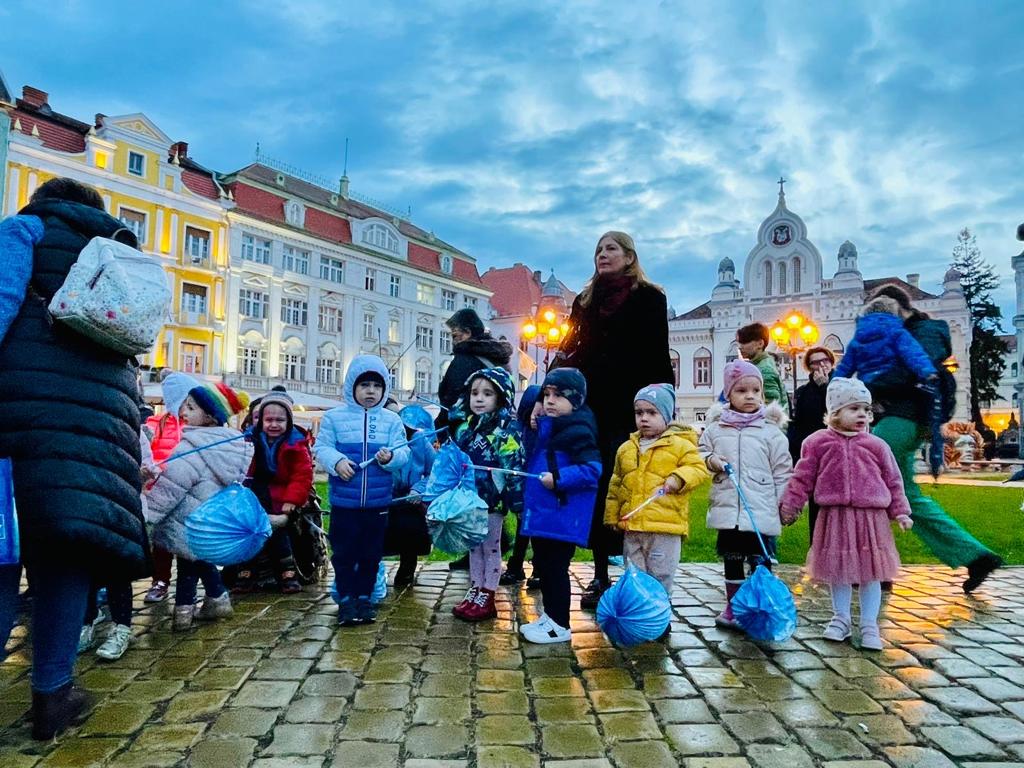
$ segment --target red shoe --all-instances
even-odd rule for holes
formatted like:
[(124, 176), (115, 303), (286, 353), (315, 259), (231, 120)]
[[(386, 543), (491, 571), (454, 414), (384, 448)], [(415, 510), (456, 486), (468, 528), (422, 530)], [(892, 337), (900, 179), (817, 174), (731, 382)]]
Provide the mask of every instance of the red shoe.
[(466, 614), (475, 603), (475, 599), (477, 595), (478, 587), (472, 586), (467, 593), (463, 601), (452, 608), (453, 615), (461, 619), (467, 619)]
[(483, 588), (479, 588), (475, 597), (472, 603), (465, 613), (463, 618), (470, 621), (482, 621), (498, 617), (495, 602), (495, 591)]

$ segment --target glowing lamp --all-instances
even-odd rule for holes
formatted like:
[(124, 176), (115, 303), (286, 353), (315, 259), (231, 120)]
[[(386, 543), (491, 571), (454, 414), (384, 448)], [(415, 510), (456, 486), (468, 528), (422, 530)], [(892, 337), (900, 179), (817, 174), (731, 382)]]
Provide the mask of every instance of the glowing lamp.
[(570, 330), (570, 326), (568, 322), (563, 322), (560, 327), (561, 334), (564, 336), (568, 335)]
[(801, 336), (806, 343), (814, 343), (818, 337), (818, 330), (814, 325), (807, 323), (800, 329)]
[(951, 356), (945, 359), (942, 363), (943, 366), (949, 373), (954, 374), (959, 370), (959, 363), (956, 357), (951, 355)]
[(532, 323), (526, 323), (523, 327), (522, 332), (524, 337), (531, 339), (535, 338), (538, 332), (538, 329), (536, 325)]
[(786, 320), (786, 325), (792, 329), (796, 329), (800, 327), (803, 319), (799, 314), (793, 312)]
[(553, 311), (549, 309), (544, 312), (542, 316), (545, 321), (550, 324), (554, 323), (556, 319), (556, 315)]
[(560, 334), (560, 329), (556, 326), (552, 326), (554, 327), (549, 328), (547, 334), (549, 340), (554, 341), (558, 341)]

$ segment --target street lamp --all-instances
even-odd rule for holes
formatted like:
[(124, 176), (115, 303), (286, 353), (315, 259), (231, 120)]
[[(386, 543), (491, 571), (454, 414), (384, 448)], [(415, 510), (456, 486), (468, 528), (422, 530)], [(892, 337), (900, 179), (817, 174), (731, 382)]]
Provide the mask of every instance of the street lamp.
[(570, 328), (566, 315), (551, 308), (539, 308), (536, 317), (526, 321), (521, 330), (522, 337), (529, 342), (545, 349), (544, 366), (546, 372), (552, 350), (558, 348), (564, 338), (568, 335)]
[(793, 374), (793, 386), (794, 394), (797, 387), (797, 355), (818, 341), (819, 329), (813, 321), (797, 310), (793, 310), (784, 318), (774, 323), (769, 330), (770, 336), (780, 350), (790, 355)]

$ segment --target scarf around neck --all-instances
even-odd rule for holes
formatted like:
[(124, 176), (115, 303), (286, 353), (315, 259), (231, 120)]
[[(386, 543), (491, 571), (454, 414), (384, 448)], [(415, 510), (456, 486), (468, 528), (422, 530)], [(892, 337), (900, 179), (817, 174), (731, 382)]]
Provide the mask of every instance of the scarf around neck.
[(634, 287), (635, 281), (632, 276), (621, 274), (617, 275), (600, 275), (594, 280), (590, 307), (596, 309), (601, 316), (606, 317), (616, 313), (626, 301)]
[(757, 411), (750, 413), (743, 413), (735, 410), (730, 407), (723, 409), (720, 419), (721, 423), (739, 429), (754, 426), (765, 419), (765, 406), (760, 406)]

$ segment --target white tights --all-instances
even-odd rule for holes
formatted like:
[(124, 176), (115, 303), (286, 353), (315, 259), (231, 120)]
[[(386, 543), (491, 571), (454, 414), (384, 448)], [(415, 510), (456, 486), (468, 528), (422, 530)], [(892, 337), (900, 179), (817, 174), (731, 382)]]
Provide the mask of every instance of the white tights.
[[(861, 626), (876, 626), (881, 604), (881, 581), (871, 581), (859, 584), (860, 616)], [(832, 602), (835, 614), (851, 622), (852, 584), (832, 584), (831, 589)]]

